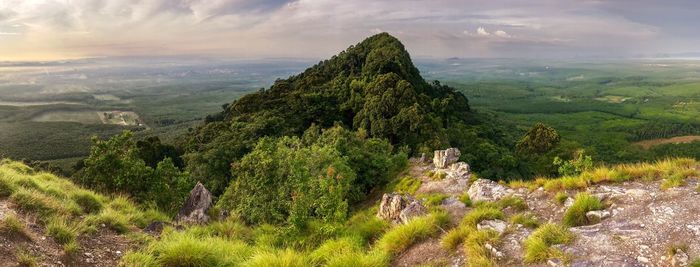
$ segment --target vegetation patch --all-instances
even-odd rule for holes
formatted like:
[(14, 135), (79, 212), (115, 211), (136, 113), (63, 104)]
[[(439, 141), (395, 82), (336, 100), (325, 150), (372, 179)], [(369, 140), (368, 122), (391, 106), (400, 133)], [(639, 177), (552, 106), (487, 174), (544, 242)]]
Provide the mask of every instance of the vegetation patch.
[(540, 224), (539, 220), (537, 218), (534, 214), (530, 213), (518, 213), (520, 214), (513, 215), (510, 219), (510, 223), (513, 224), (519, 224), (524, 226), (525, 227), (533, 229), (537, 228)]
[(590, 223), (586, 215), (587, 212), (596, 210), (600, 210), (604, 208), (604, 206), (598, 198), (584, 192), (577, 194), (571, 207), (569, 207), (563, 216), (562, 221), (564, 225), (571, 227), (586, 225)]
[(15, 215), (11, 213), (8, 213), (0, 223), (0, 233), (6, 234), (12, 236), (17, 236), (26, 238), (30, 238), (28, 234), (25, 226), (23, 222)]
[(379, 239), (374, 248), (380, 252), (387, 253), (391, 255), (397, 255), (405, 250), (411, 245), (431, 236), (434, 234), (439, 232), (440, 228), (445, 226), (448, 222), (449, 218), (447, 214), (442, 212), (433, 213), (429, 216), (419, 217), (412, 220), (407, 224), (397, 226), (390, 230)]
[(543, 262), (551, 258), (565, 259), (562, 251), (552, 248), (553, 245), (566, 244), (572, 241), (575, 236), (565, 228), (559, 225), (549, 223), (541, 226), (534, 231), (524, 242), (524, 262), (531, 263)]

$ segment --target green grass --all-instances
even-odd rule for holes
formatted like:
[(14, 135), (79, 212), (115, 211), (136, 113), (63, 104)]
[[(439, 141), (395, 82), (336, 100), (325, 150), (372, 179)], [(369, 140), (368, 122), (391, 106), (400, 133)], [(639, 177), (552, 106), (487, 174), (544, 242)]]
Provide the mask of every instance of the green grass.
[(18, 266), (25, 267), (32, 267), (39, 266), (39, 261), (40, 261), (39, 257), (35, 256), (25, 249), (18, 249), (16, 253), (16, 258)]
[(679, 187), (685, 185), (685, 177), (682, 176), (677, 174), (673, 174), (675, 175), (670, 175), (669, 177), (665, 178), (661, 184), (661, 188), (663, 189), (667, 189), (675, 187)]
[(559, 191), (561, 192), (557, 192), (554, 197), (555, 202), (562, 205), (565, 203), (568, 198), (568, 194), (565, 193), (565, 192)]
[(439, 206), (443, 201), (449, 197), (448, 195), (441, 193), (433, 193), (429, 194), (425, 194), (417, 196), (422, 200), (425, 205), (430, 206)]
[(586, 225), (590, 223), (585, 214), (589, 211), (600, 210), (605, 208), (599, 199), (587, 193), (583, 192), (577, 194), (571, 207), (569, 207), (563, 216), (562, 221), (564, 225), (571, 227), (577, 226)]
[(393, 255), (397, 255), (405, 250), (411, 245), (431, 236), (439, 232), (441, 227), (444, 227), (448, 222), (449, 218), (446, 213), (439, 212), (430, 214), (429, 216), (419, 217), (412, 220), (407, 224), (397, 226), (390, 230), (377, 241), (375, 247), (378, 251)]
[(422, 183), (419, 179), (408, 176), (405, 176), (401, 178), (393, 181), (388, 187), (389, 191), (392, 192), (402, 193), (409, 194), (413, 195), (418, 190)]
[(698, 259), (696, 259), (691, 262), (690, 262), (689, 266), (692, 267), (700, 267), (700, 258)]
[(553, 245), (562, 244), (566, 244), (572, 241), (575, 236), (565, 228), (559, 225), (549, 223), (541, 226), (534, 231), (524, 242), (524, 256), (523, 258), (525, 263), (535, 263), (544, 261), (551, 258), (558, 258), (563, 259), (564, 255), (561, 251), (551, 248)]
[(511, 224), (520, 224), (528, 228), (533, 228), (531, 229), (537, 228), (540, 224), (539, 220), (538, 220), (534, 214), (528, 213), (522, 213), (514, 215), (509, 220)]
[(26, 228), (23, 222), (14, 214), (8, 213), (0, 223), (0, 233), (11, 235), (24, 237), (29, 238)]
[(482, 221), (486, 220), (499, 219), (504, 219), (505, 215), (500, 208), (485, 206), (480, 207), (476, 207), (466, 215), (462, 220), (461, 225), (469, 227), (476, 227), (476, 225)]
[(464, 240), (468, 237), (470, 233), (474, 231), (474, 229), (469, 227), (457, 227), (450, 229), (447, 233), (443, 235), (440, 242), (442, 247), (448, 250), (454, 250), (459, 247), (459, 245), (463, 243)]
[(492, 259), (491, 251), (490, 251), (485, 247), (486, 243), (490, 243), (492, 245), (496, 245), (499, 240), (499, 233), (491, 230), (481, 230), (471, 233), (464, 242), (464, 249), (467, 259), (467, 266), (472, 267), (481, 267), (498, 266)]
[(460, 194), (459, 200), (467, 207), (471, 207), (473, 203), (472, 202), (469, 195), (466, 192), (461, 195)]
[(102, 203), (99, 199), (98, 195), (92, 192), (88, 191), (83, 191), (81, 192), (74, 193), (71, 197), (72, 200), (81, 207), (82, 211), (87, 214), (100, 212), (103, 206)]
[(54, 218), (48, 223), (46, 227), (46, 231), (47, 235), (53, 238), (58, 244), (65, 245), (74, 242), (79, 232), (79, 228), (75, 225), (71, 225), (66, 219), (62, 218)]

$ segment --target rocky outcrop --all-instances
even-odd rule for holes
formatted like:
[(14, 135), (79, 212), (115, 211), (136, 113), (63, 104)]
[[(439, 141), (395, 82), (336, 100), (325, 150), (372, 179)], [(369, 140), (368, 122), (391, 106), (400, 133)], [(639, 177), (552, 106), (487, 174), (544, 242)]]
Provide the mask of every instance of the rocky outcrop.
[(404, 195), (392, 193), (393, 194), (384, 194), (382, 197), (377, 215), (379, 218), (396, 223), (405, 223), (416, 217), (422, 216), (427, 214), (427, 209), (417, 200), (409, 195)]
[(478, 179), (470, 186), (467, 192), (469, 196), (472, 201), (495, 201), (506, 196), (508, 194), (508, 190), (503, 186), (493, 181), (485, 179)]
[(470, 177), (470, 167), (467, 163), (461, 162), (457, 162), (455, 163), (450, 165), (448, 170), (446, 171), (445, 171), (447, 180), (448, 179), (469, 179)]
[(434, 151), (434, 155), (433, 162), (437, 169), (443, 169), (448, 167), (452, 164), (458, 161), (461, 154), (457, 148), (449, 148), (445, 150), (438, 150)]
[(212, 205), (212, 195), (199, 181), (191, 191), (185, 203), (176, 217), (176, 220), (185, 223), (205, 223), (209, 221), (209, 217), (206, 213)]

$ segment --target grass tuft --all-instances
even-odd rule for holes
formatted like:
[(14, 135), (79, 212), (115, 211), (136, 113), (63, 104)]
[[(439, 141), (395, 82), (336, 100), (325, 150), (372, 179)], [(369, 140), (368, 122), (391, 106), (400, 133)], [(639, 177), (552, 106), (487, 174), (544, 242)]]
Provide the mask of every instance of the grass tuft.
[(566, 244), (572, 241), (575, 236), (565, 228), (559, 225), (549, 223), (541, 226), (534, 231), (524, 242), (524, 263), (535, 263), (544, 261), (551, 258), (563, 258), (563, 253), (560, 251), (551, 247), (558, 244)]
[(0, 233), (11, 235), (24, 237), (29, 238), (29, 236), (26, 230), (25, 226), (16, 215), (9, 213), (5, 215), (5, 218), (0, 223)]
[(504, 214), (499, 208), (487, 206), (479, 206), (474, 209), (466, 215), (462, 220), (462, 225), (469, 227), (476, 227), (477, 224), (484, 220), (500, 219), (504, 219)]
[(36, 256), (32, 254), (28, 251), (24, 249), (18, 249), (16, 253), (16, 258), (18, 266), (25, 267), (32, 267), (39, 266), (39, 261), (40, 261), (39, 257)]
[(562, 205), (565, 203), (568, 198), (568, 196), (565, 192), (561, 191), (556, 193), (554, 197), (555, 202)]
[(419, 179), (408, 176), (404, 176), (403, 178), (393, 181), (389, 186), (390, 191), (395, 192), (409, 194), (414, 195), (417, 190), (418, 190), (422, 183)]
[(375, 247), (379, 252), (383, 252), (392, 255), (396, 255), (402, 252), (411, 245), (435, 234), (450, 221), (447, 214), (443, 212), (436, 212), (427, 216), (415, 218), (407, 224), (400, 225), (390, 230), (377, 241)]
[(102, 203), (99, 199), (98, 195), (92, 192), (88, 191), (83, 191), (75, 193), (70, 198), (81, 208), (83, 212), (88, 214), (97, 213), (101, 211), (103, 207)]
[(510, 219), (510, 223), (513, 224), (520, 224), (524, 226), (525, 227), (533, 229), (538, 227), (540, 224), (538, 220), (534, 214), (528, 213), (524, 213), (526, 214), (520, 213), (522, 214), (517, 214), (511, 217)]
[(599, 199), (587, 193), (583, 192), (577, 194), (571, 207), (569, 207), (563, 216), (562, 221), (564, 225), (571, 227), (585, 225), (589, 224), (588, 218), (586, 217), (586, 213), (590, 211), (603, 209), (604, 207)]
[(47, 235), (52, 237), (58, 244), (65, 245), (75, 241), (76, 238), (79, 231), (77, 226), (71, 225), (66, 219), (62, 218), (54, 218), (48, 223), (46, 227)]
[(472, 202), (469, 195), (465, 192), (459, 198), (460, 201), (467, 207), (471, 207), (473, 203)]

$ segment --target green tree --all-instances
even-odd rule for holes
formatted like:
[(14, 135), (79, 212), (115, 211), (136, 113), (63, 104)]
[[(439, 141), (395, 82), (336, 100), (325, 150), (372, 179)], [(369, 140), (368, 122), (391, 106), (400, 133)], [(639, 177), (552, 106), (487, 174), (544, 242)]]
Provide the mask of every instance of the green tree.
[(564, 160), (559, 157), (555, 157), (553, 161), (553, 165), (558, 166), (558, 171), (561, 176), (574, 176), (586, 171), (592, 169), (593, 165), (593, 161), (591, 156), (585, 155), (585, 150), (578, 150), (574, 158), (570, 160)]
[(130, 131), (125, 131), (107, 140), (100, 140), (95, 137), (91, 148), (90, 155), (84, 161), (84, 166), (76, 175), (79, 182), (88, 187), (107, 193), (127, 194), (142, 203), (156, 206), (166, 212), (175, 212), (182, 202), (187, 193), (194, 185), (188, 174), (180, 171), (170, 158), (166, 158), (158, 163), (156, 168), (150, 168), (140, 156), (140, 152)]
[(516, 147), (517, 151), (523, 153), (538, 154), (542, 154), (547, 152), (554, 148), (560, 141), (560, 137), (557, 131), (553, 128), (542, 123), (536, 123), (517, 143)]

